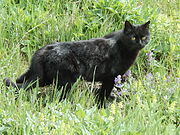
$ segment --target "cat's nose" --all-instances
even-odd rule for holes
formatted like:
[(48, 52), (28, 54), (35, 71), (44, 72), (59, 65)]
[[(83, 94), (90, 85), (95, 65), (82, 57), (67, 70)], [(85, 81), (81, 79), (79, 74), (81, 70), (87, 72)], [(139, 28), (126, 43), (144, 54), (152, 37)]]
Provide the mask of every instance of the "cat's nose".
[(138, 39), (137, 38), (136, 43), (141, 44), (142, 42), (142, 41)]
[(141, 42), (143, 41), (139, 40), (139, 44), (138, 42), (140, 48), (144, 48), (146, 46)]
[(139, 40), (139, 44), (142, 44), (142, 42), (143, 41)]

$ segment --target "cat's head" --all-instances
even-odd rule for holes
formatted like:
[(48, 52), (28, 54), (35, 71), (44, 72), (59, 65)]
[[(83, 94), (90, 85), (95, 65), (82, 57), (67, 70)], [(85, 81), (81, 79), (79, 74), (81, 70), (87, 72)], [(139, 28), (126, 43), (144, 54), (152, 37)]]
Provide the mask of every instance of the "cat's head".
[(123, 31), (123, 39), (128, 48), (133, 49), (140, 49), (144, 48), (147, 43), (149, 42), (150, 36), (149, 27), (150, 21), (146, 22), (145, 24), (137, 25), (132, 25), (129, 21), (125, 21), (125, 25)]

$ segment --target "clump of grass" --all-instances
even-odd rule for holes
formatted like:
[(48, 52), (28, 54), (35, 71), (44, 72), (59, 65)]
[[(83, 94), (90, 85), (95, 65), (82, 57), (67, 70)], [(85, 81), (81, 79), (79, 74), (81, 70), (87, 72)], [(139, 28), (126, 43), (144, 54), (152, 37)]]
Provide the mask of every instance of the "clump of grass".
[(180, 129), (179, 124), (180, 118), (179, 114), (180, 104), (180, 91), (179, 80), (180, 76), (179, 47), (179, 18), (178, 1), (173, 0), (170, 4), (168, 1), (160, 0), (156, 1), (152, 0), (148, 1), (132, 0), (124, 1), (110, 0), (97, 0), (93, 1), (87, 0), (62, 0), (54, 1), (50, 0), (42, 1), (25, 1), (3, 0), (0, 3), (0, 14), (1, 18), (0, 23), (0, 78), (10, 77), (14, 80), (18, 76), (26, 69), (30, 61), (32, 54), (39, 48), (46, 44), (58, 41), (66, 41), (81, 40), (96, 37), (100, 37), (112, 31), (121, 29), (124, 21), (129, 20), (135, 23), (141, 23), (151, 19), (151, 29), (152, 37), (151, 41), (147, 47), (141, 51), (136, 63), (131, 69), (131, 74), (124, 83), (119, 84), (121, 91), (117, 89), (117, 97), (113, 102), (109, 102), (106, 109), (97, 109), (92, 92), (92, 87), (87, 82), (78, 80), (65, 100), (59, 102), (61, 91), (57, 89), (55, 84), (49, 87), (41, 88), (37, 87), (31, 91), (20, 90), (18, 98), (13, 88), (6, 88), (1, 80), (0, 83), (0, 134), (50, 134), (54, 135), (63, 134), (137, 134), (164, 134), (162, 135), (178, 134)]

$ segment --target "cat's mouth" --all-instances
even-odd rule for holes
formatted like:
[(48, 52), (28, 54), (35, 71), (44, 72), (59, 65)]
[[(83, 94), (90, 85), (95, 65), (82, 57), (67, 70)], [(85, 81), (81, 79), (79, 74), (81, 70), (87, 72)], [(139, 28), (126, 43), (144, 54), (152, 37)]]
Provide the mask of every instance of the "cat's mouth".
[(142, 49), (146, 46), (141, 44), (140, 44), (138, 47), (138, 49)]

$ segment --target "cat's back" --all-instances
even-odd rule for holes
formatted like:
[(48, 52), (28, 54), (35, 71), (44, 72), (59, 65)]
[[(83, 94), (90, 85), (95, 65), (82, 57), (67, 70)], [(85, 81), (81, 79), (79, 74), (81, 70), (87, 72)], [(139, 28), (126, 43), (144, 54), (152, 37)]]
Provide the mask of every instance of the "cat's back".
[(92, 38), (94, 39), (76, 41), (66, 42), (58, 42), (51, 44), (45, 46), (38, 50), (33, 56), (33, 61), (37, 61), (37, 58), (42, 60), (38, 60), (39, 61), (58, 61), (63, 58), (66, 57), (75, 57), (78, 59), (90, 60), (90, 59), (94, 60), (95, 59), (99, 61), (103, 61), (109, 57), (109, 50), (114, 47), (115, 42), (113, 39), (109, 38), (108, 39), (104, 38)]
[(85, 40), (74, 41), (62, 42), (56, 43), (56, 48), (64, 48), (71, 49), (75, 47), (76, 48), (88, 48), (100, 46), (102, 47), (103, 46), (107, 46), (111, 47), (113, 44), (113, 39), (99, 38), (91, 38), (93, 39)]
[(87, 54), (89, 53), (94, 54), (99, 53), (97, 54), (102, 53), (107, 51), (114, 45), (114, 41), (110, 39), (100, 38), (92, 38), (94, 39), (84, 40), (72, 42), (70, 42), (70, 46), (69, 46), (72, 51), (77, 51), (83, 53), (83, 52)]
[(74, 53), (78, 55), (88, 55), (92, 54), (93, 55), (100, 54), (104, 55), (108, 50), (114, 46), (115, 42), (114, 40), (109, 38), (110, 39), (102, 38), (92, 38), (94, 39), (84, 40), (77, 41), (65, 42), (58, 42), (54, 44), (47, 45), (43, 48), (41, 52), (44, 53), (56, 53), (60, 55), (66, 54), (69, 53)]

